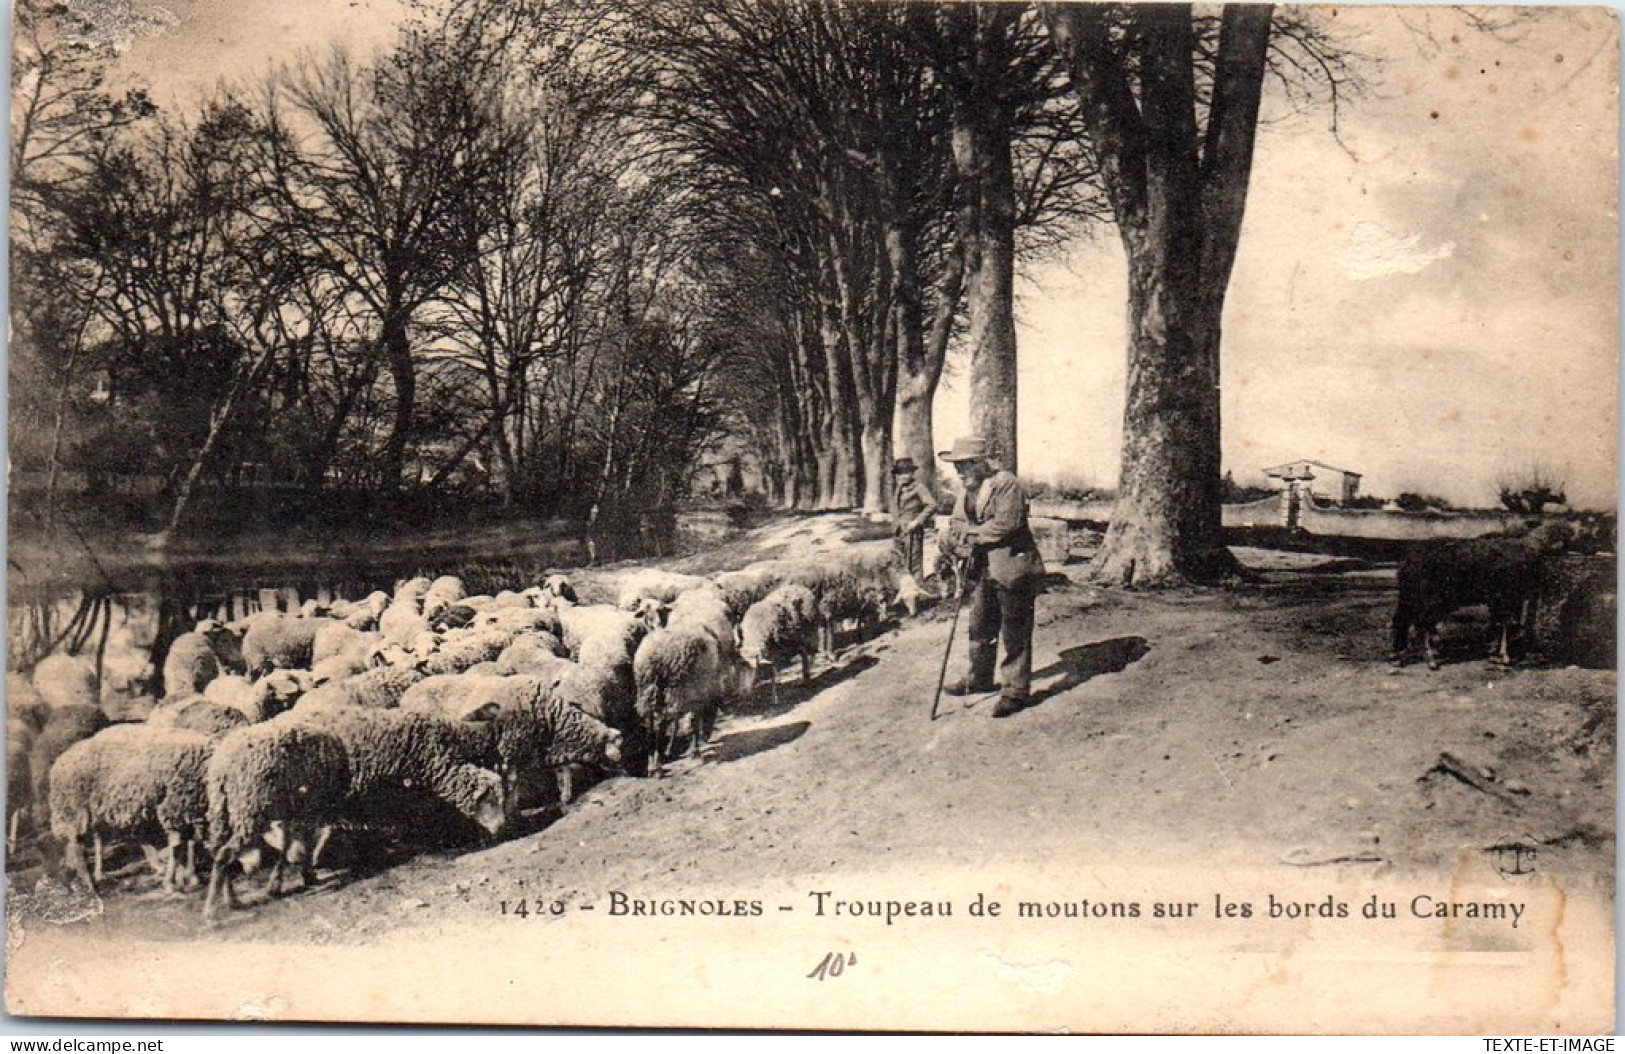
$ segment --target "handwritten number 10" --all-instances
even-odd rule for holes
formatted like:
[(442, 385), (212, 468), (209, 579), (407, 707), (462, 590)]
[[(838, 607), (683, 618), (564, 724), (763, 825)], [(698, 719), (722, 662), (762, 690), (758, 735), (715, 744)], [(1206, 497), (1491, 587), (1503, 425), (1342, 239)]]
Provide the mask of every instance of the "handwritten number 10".
[(828, 952), (811, 972), (806, 977), (812, 979), (823, 980), (840, 976), (846, 967), (855, 965), (857, 961), (855, 953), (848, 953), (844, 956), (836, 952)]

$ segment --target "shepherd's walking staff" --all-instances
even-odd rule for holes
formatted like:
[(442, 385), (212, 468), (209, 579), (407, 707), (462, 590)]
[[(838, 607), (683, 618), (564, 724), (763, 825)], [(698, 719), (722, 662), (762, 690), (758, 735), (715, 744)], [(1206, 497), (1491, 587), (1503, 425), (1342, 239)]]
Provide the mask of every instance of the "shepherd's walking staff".
[(959, 562), (956, 568), (956, 602), (945, 649), (930, 713), (930, 721), (936, 719), (939, 704), (945, 681), (952, 645), (956, 632), (957, 622), (962, 608), (965, 591), (965, 582), (971, 559), (967, 557)]

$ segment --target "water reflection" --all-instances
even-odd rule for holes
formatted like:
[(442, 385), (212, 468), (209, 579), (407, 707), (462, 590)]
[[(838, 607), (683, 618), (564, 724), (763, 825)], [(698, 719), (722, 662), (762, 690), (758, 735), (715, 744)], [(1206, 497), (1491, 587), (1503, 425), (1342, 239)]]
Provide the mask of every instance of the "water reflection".
[(156, 694), (158, 672), (173, 641), (205, 618), (233, 621), (262, 611), (297, 612), (306, 602), (361, 598), (375, 590), (391, 591), (397, 582), (416, 575), (459, 575), (470, 593), (491, 593), (538, 584), (553, 570), (581, 564), (581, 546), (573, 541), (527, 544), (522, 555), (406, 555), (360, 562), (350, 559), (252, 565), (248, 562), (133, 566), (110, 571), (97, 564), (76, 577), (32, 576), (13, 561), (8, 583), (7, 670), (27, 673), (43, 658), (56, 652), (80, 655), (95, 666), (105, 704)]

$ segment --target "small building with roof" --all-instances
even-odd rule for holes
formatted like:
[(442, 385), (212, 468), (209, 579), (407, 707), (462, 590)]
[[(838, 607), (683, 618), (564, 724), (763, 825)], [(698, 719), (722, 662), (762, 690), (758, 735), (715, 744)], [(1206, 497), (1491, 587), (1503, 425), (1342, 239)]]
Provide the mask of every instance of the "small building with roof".
[(1307, 494), (1320, 501), (1342, 505), (1353, 501), (1358, 495), (1361, 474), (1308, 459), (1301, 459), (1262, 470), (1265, 476), (1277, 481), (1281, 490)]

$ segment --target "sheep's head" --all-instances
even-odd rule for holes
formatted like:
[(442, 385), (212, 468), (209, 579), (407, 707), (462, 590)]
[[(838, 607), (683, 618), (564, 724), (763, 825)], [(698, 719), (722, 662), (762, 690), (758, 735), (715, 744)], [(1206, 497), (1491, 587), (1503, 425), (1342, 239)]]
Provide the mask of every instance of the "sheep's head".
[(622, 766), (623, 758), (622, 750), (623, 738), (620, 732), (606, 726), (605, 730), (601, 733), (598, 742), (598, 763), (606, 767), (618, 769)]
[(649, 627), (650, 631), (663, 627), (669, 610), (668, 606), (655, 598), (644, 597), (628, 603), (627, 609), (636, 620)]
[(568, 577), (562, 574), (554, 574), (546, 577), (541, 587), (542, 595), (569, 603), (574, 604), (578, 602), (578, 595)]
[(495, 837), (507, 824), (509, 817), (509, 794), (506, 779), (494, 771), (463, 763), (450, 775), (445, 792), (461, 813), (484, 831), (488, 836)]

